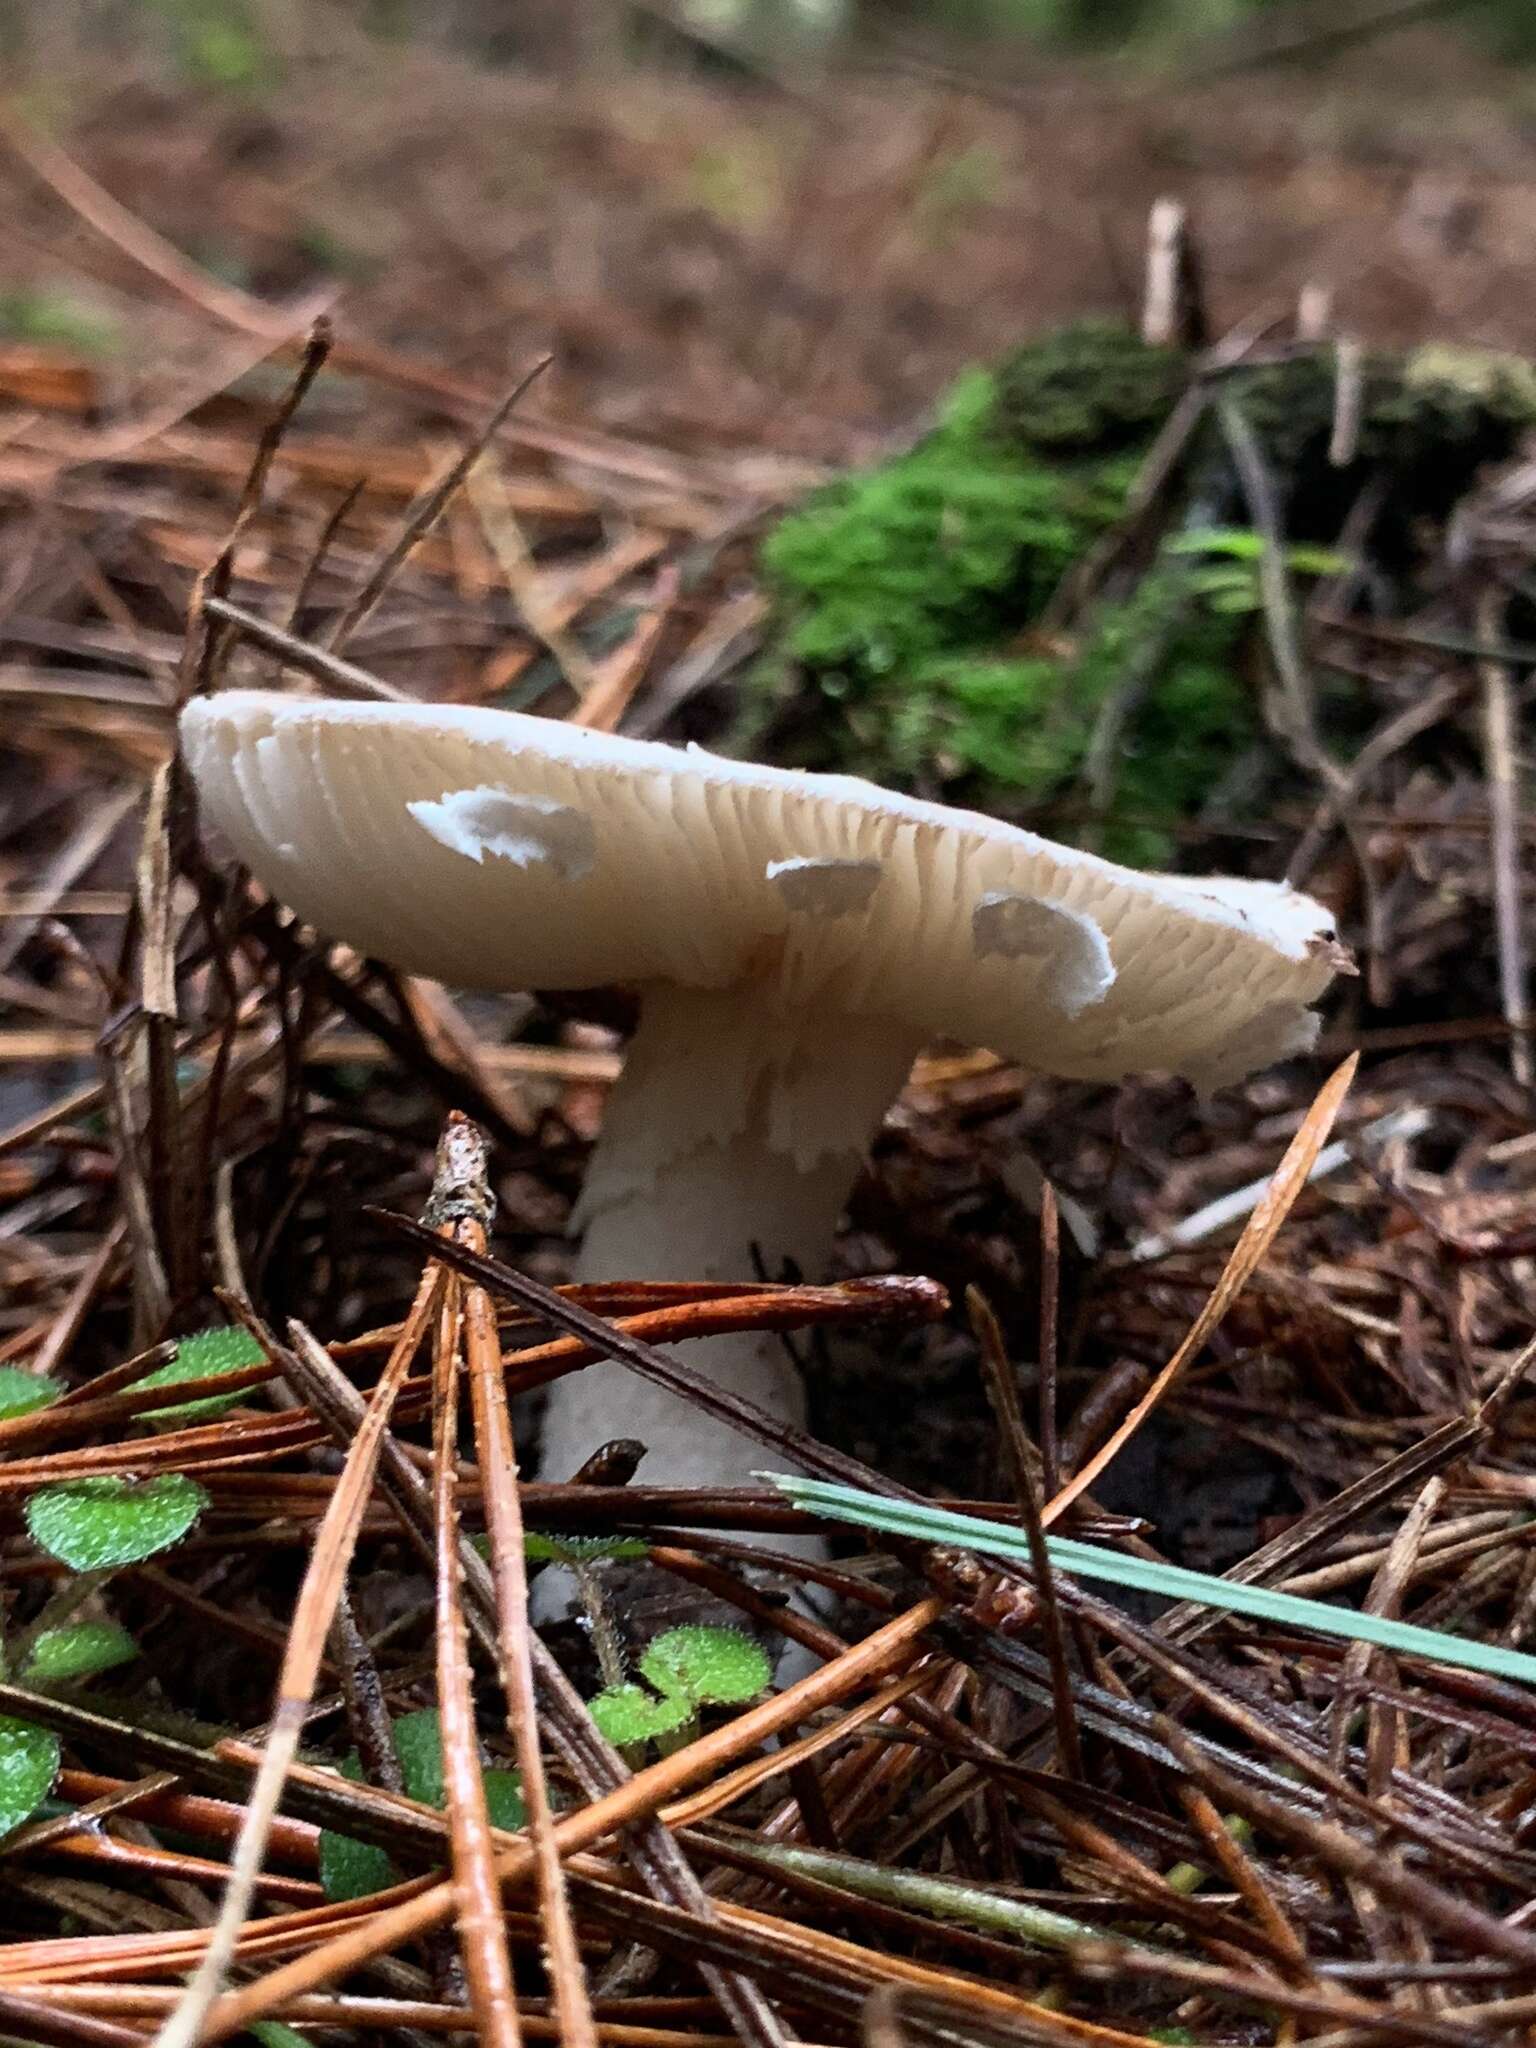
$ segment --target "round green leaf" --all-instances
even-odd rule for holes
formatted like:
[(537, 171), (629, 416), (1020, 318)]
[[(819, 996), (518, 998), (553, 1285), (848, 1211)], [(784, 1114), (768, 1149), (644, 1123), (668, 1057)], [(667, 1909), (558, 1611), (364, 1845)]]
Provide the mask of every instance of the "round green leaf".
[[(447, 1802), (440, 1713), (429, 1707), (403, 1715), (393, 1722), (392, 1733), (406, 1794), (421, 1803), (441, 1810)], [(482, 1778), (489, 1817), (493, 1825), (515, 1830), (524, 1824), (525, 1814), (519, 1773), (502, 1769), (482, 1768)]]
[(514, 1831), (524, 1827), (526, 1819), (526, 1808), (522, 1793), (520, 1773), (500, 1768), (486, 1768), (482, 1774), (488, 1817), (494, 1827)]
[(768, 1687), (772, 1665), (759, 1642), (737, 1630), (704, 1625), (688, 1625), (668, 1631), (652, 1643), (639, 1664), (642, 1675), (661, 1692), (696, 1703), (743, 1704), (758, 1697)]
[(318, 1853), (320, 1882), (329, 1903), (343, 1903), (366, 1897), (389, 1888), (399, 1881), (400, 1873), (386, 1852), (376, 1846), (327, 1829), (320, 1832)]
[[(266, 1357), (258, 1343), (242, 1326), (213, 1327), (180, 1340), (170, 1361), (134, 1383), (129, 1392), (186, 1382), (193, 1382), (263, 1363)], [(143, 1419), (156, 1427), (177, 1426), (191, 1419), (213, 1419), (241, 1400), (244, 1394), (238, 1390), (150, 1411)]]
[(135, 1658), (140, 1652), (128, 1632), (113, 1622), (84, 1622), (42, 1631), (35, 1639), (25, 1673), (26, 1679), (43, 1683), (70, 1681), (95, 1675)]
[(406, 1713), (393, 1722), (392, 1733), (407, 1796), (425, 1805), (442, 1808), (446, 1799), (440, 1717), (436, 1709), (428, 1708)]
[(638, 1685), (624, 1684), (605, 1689), (590, 1702), (590, 1712), (601, 1734), (616, 1747), (622, 1748), (655, 1739), (684, 1727), (694, 1716), (691, 1702), (682, 1697), (659, 1698)]
[(0, 1716), (0, 1838), (25, 1822), (46, 1799), (60, 1766), (61, 1750), (57, 1736), (29, 1722)]
[[(399, 1880), (399, 1871), (384, 1849), (329, 1829), (321, 1829), (318, 1845), (319, 1880), (330, 1904), (349, 1902), (389, 1888)], [(340, 1776), (352, 1783), (364, 1782), (360, 1759), (354, 1751), (340, 1765)]]
[(116, 1477), (94, 1476), (47, 1486), (31, 1496), (25, 1506), (25, 1520), (34, 1541), (51, 1556), (79, 1571), (111, 1569), (143, 1561), (174, 1544), (190, 1530), (208, 1499), (202, 1489), (186, 1476), (172, 1473), (138, 1482)]
[(0, 1420), (21, 1416), (51, 1405), (64, 1391), (63, 1383), (53, 1378), (32, 1373), (14, 1366), (0, 1366)]
[[(322, 1830), (319, 1845), (320, 1880), (330, 1903), (339, 1903), (372, 1895), (397, 1883), (401, 1873), (384, 1850), (330, 1830)], [(390, 1728), (407, 1796), (440, 1810), (446, 1802), (440, 1717), (436, 1709), (421, 1709), (397, 1718)], [(493, 1826), (514, 1831), (525, 1824), (525, 1811), (518, 1772), (488, 1768), (482, 1773), (488, 1816)], [(341, 1764), (341, 1774), (351, 1782), (362, 1782), (363, 1772), (355, 1751)]]

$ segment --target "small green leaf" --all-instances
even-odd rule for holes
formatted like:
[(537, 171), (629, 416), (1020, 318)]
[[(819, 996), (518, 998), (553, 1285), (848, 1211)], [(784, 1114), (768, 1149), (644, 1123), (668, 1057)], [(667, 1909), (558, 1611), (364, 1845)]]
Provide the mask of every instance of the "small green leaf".
[(70, 1681), (96, 1675), (138, 1656), (138, 1647), (129, 1633), (114, 1622), (83, 1622), (42, 1631), (35, 1639), (24, 1675), (28, 1680), (42, 1683)]
[(632, 1560), (646, 1557), (650, 1546), (641, 1538), (618, 1536), (551, 1535), (541, 1532), (528, 1532), (524, 1538), (524, 1553), (526, 1561), (570, 1564), (614, 1560)]
[(0, 1420), (25, 1415), (51, 1405), (65, 1390), (62, 1382), (46, 1376), (35, 1374), (14, 1366), (0, 1366)]
[[(440, 1713), (435, 1709), (421, 1709), (396, 1719), (392, 1731), (407, 1796), (440, 1810), (447, 1804)], [(524, 1825), (525, 1813), (519, 1773), (488, 1767), (481, 1772), (489, 1816), (494, 1826), (516, 1829)]]
[(1350, 557), (1337, 551), (1312, 545), (1297, 543), (1286, 548), (1286, 562), (1293, 572), (1304, 575), (1327, 576), (1343, 574), (1352, 567)]
[(206, 1504), (207, 1494), (185, 1475), (171, 1473), (141, 1481), (98, 1475), (47, 1486), (31, 1496), (25, 1505), (25, 1520), (35, 1542), (51, 1556), (79, 1571), (111, 1569), (143, 1561), (174, 1544), (187, 1533)]
[(392, 1732), (407, 1796), (427, 1806), (442, 1808), (446, 1800), (440, 1715), (436, 1709), (420, 1709), (394, 1720)]
[(682, 1697), (659, 1698), (634, 1683), (606, 1688), (589, 1703), (590, 1712), (601, 1734), (616, 1747), (622, 1748), (656, 1739), (684, 1727), (693, 1717), (693, 1703)]
[(642, 1675), (661, 1692), (695, 1703), (740, 1705), (757, 1698), (769, 1685), (772, 1667), (765, 1651), (753, 1638), (735, 1629), (692, 1624), (670, 1630), (652, 1642), (639, 1664)]
[(3, 1716), (0, 1720), (0, 1838), (25, 1822), (46, 1799), (59, 1769), (61, 1758), (60, 1742), (54, 1734), (28, 1722)]
[[(329, 1829), (321, 1829), (318, 1848), (320, 1882), (329, 1903), (345, 1903), (389, 1888), (398, 1881), (399, 1871), (383, 1849)], [(364, 1782), (360, 1760), (355, 1752), (342, 1761), (339, 1774), (351, 1783)]]
[[(1247, 529), (1199, 528), (1170, 537), (1164, 544), (1164, 553), (1224, 559), (1235, 564), (1257, 564), (1264, 556), (1266, 543), (1262, 535)], [(1349, 557), (1336, 550), (1298, 542), (1283, 548), (1283, 556), (1287, 569), (1293, 574), (1319, 576), (1341, 574), (1351, 566)]]
[(526, 1820), (526, 1807), (522, 1793), (520, 1773), (500, 1768), (486, 1768), (482, 1774), (489, 1820), (494, 1827), (514, 1831), (524, 1827)]
[(345, 1903), (386, 1890), (399, 1881), (399, 1871), (383, 1849), (327, 1829), (321, 1832), (319, 1843), (319, 1876), (327, 1901), (333, 1904)]
[[(319, 1847), (320, 1879), (329, 1902), (340, 1903), (382, 1891), (399, 1881), (400, 1871), (384, 1850), (328, 1829), (321, 1832)], [(436, 1709), (421, 1709), (395, 1719), (391, 1731), (406, 1796), (441, 1811), (446, 1802), (440, 1715)], [(482, 1771), (488, 1815), (493, 1826), (515, 1831), (525, 1825), (525, 1812), (519, 1773), (495, 1768)], [(360, 1761), (354, 1752), (340, 1766), (342, 1776), (354, 1783), (364, 1781)]]
[[(204, 1379), (266, 1362), (261, 1346), (242, 1326), (213, 1327), (181, 1340), (169, 1361), (133, 1384), (129, 1392)], [(150, 1411), (142, 1418), (156, 1427), (176, 1426), (192, 1418), (213, 1419), (244, 1398), (241, 1389)]]

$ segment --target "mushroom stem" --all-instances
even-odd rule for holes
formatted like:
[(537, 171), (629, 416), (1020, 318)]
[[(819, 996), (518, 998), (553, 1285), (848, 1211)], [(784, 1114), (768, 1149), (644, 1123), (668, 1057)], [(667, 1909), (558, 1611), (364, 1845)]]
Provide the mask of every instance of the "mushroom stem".
[[(789, 1264), (808, 1278), (821, 1277), (848, 1194), (885, 1110), (898, 1091), (918, 1048), (907, 1026), (784, 1010), (760, 981), (727, 991), (650, 990), (592, 1162), (578, 1220), (587, 1224), (575, 1276), (580, 1280), (778, 1278)], [(541, 1469), (548, 1478), (567, 1478), (605, 1439), (632, 1435), (648, 1444), (645, 1478), (655, 1483), (712, 1488), (751, 1486), (765, 1447), (614, 1364), (597, 1364), (552, 1386), (543, 1424)], [(704, 1340), (687, 1348), (688, 1362), (785, 1423), (804, 1424), (805, 1389), (778, 1335), (747, 1333)]]

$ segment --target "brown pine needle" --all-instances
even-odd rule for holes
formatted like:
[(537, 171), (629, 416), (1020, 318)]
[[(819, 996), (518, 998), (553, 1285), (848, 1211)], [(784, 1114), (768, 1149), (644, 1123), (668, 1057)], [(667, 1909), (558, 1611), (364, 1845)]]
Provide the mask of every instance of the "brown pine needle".
[[(545, 1960), (564, 2048), (595, 2048), (596, 2032), (555, 1833), (540, 1743), (532, 1659), (518, 1468), (494, 1305), (483, 1287), (464, 1282), (464, 1322), (477, 1458), (482, 1481), (495, 1594), (501, 1680), (522, 1786), (544, 1941)], [(483, 1212), (466, 1214), (456, 1223), (455, 1236), (480, 1253), (487, 1243), (483, 1216), (490, 1203), (485, 1188), (483, 1142), (467, 1120), (451, 1116), (444, 1142), (453, 1134), (476, 1155), (463, 1176), (471, 1189), (483, 1195)]]
[[(449, 1276), (439, 1304), (434, 1362), (432, 1499), (436, 1545), (436, 1662), (445, 1794), (456, 1900), (455, 1923), (478, 2038), (490, 2048), (521, 2048), (521, 2035), (477, 1740), (472, 1676), (463, 1608), (458, 1515), (455, 1487), (463, 1287), (457, 1276)], [(440, 1151), (439, 1189), (444, 1181), (441, 1160), (455, 1140), (451, 1123)]]
[(1257, 1269), (1306, 1183), (1317, 1155), (1325, 1143), (1352, 1082), (1360, 1055), (1352, 1053), (1324, 1084), (1283, 1157), (1262, 1199), (1255, 1207), (1213, 1291), (1168, 1363), (1106, 1442), (1047, 1503), (1042, 1514), (1043, 1526), (1054, 1524), (1074, 1501), (1090, 1489), (1176, 1382), (1190, 1360), (1196, 1357)]
[[(208, 2011), (219, 1994), (251, 1903), (269, 1832), (317, 1682), (327, 1636), (370, 1496), (383, 1439), (399, 1388), (427, 1329), (444, 1283), (443, 1269), (430, 1265), (423, 1275), (413, 1306), (379, 1381), (320, 1526), (293, 1617), (268, 1739), (235, 1849), (228, 1887), (213, 1934), (181, 2002), (156, 2036), (156, 2048), (198, 2048)], [(300, 1349), (315, 1341), (296, 1323), (291, 1333)]]
[[(553, 1832), (562, 1855), (592, 1847), (634, 1821), (651, 1814), (734, 1758), (843, 1697), (854, 1684), (877, 1678), (910, 1656), (913, 1642), (945, 1612), (945, 1602), (931, 1596), (905, 1611), (839, 1658), (675, 1754), (639, 1772), (608, 1795), (559, 1818)], [(454, 1911), (454, 1886), (440, 1882), (378, 1913), (249, 1986), (225, 1995), (208, 2013), (202, 2038), (207, 2044), (223, 2040), (262, 2017), (282, 2010), (290, 1997), (310, 1991), (444, 1923)], [(502, 1885), (526, 1883), (534, 1871), (532, 1845), (524, 1842), (498, 1858), (498, 1872)]]
[[(1028, 1442), (1014, 1373), (999, 1324), (984, 1296), (974, 1287), (967, 1292), (967, 1308), (984, 1369), (988, 1391), (999, 1425), (1029, 1543), (1038, 1614), (1051, 1672), (1052, 1695), (1060, 1759), (1068, 1777), (1083, 1777), (1083, 1756), (1074, 1705), (1070, 1662), (1052, 1567), (1043, 1532), (1037, 1468), (1044, 1460)], [(1055, 1404), (1042, 1400), (1042, 1423)], [(1054, 1204), (1049, 1209), (1054, 1224)]]
[(123, 205), (44, 134), (10, 107), (0, 112), (0, 137), (42, 182), (86, 224), (145, 271), (202, 312), (238, 330), (277, 345), (318, 315), (334, 294), (330, 290), (316, 296), (306, 308), (277, 309), (203, 270)]
[(398, 569), (431, 530), (480, 457), (526, 392), (553, 360), (544, 355), (515, 382), (442, 476), (409, 509), (397, 535), (378, 557), (357, 594), (333, 622), (325, 641), (325, 651), (339, 655), (349, 639), (370, 617)]

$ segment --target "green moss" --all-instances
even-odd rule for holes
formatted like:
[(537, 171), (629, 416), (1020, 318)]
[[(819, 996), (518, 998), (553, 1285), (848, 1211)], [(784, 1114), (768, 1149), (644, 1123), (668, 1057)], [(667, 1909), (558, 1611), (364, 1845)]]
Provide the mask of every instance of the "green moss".
[(958, 631), (979, 645), (986, 633), (1033, 617), (1080, 551), (1120, 515), (1128, 483), (1182, 376), (1178, 358), (1170, 351), (1147, 348), (1127, 330), (1092, 322), (1074, 325), (1010, 356), (993, 370), (975, 369), (960, 377), (944, 402), (937, 428), (912, 452), (875, 470), (833, 484), (780, 524), (764, 548), (764, 570), (786, 599), (789, 654), (811, 666), (884, 675), (951, 645)]
[(979, 643), (1036, 613), (1085, 543), (1112, 522), (1122, 502), (1128, 472), (1120, 462), (1058, 475), (1034, 463), (978, 461), (973, 448), (942, 433), (904, 460), (830, 488), (783, 522), (765, 545), (763, 567), (788, 604), (787, 652), (807, 667), (864, 681), (903, 672), (962, 638)]
[[(1257, 537), (1215, 414), (1188, 449), (1168, 542), (1129, 585), (1123, 571), (1066, 638), (1039, 630), (1051, 593), (1122, 515), (1128, 487), (1189, 374), (1184, 359), (1105, 322), (1073, 325), (961, 377), (944, 400), (934, 432), (908, 454), (816, 493), (766, 539), (761, 567), (775, 602), (775, 624), (735, 738), (737, 746), (788, 764), (843, 771), (1026, 820), (1048, 800), (1108, 797), (1093, 838), (1115, 857), (1146, 863), (1168, 858), (1174, 842), (1158, 824), (1192, 817), (1261, 735), (1245, 673), (1250, 650), (1262, 656)], [(1295, 577), (1337, 569), (1331, 549), (1368, 478), (1385, 484), (1372, 537), (1373, 568), (1412, 582), (1433, 532), (1485, 463), (1508, 458), (1536, 417), (1536, 369), (1514, 359), (1440, 348), (1364, 362), (1357, 459), (1341, 471), (1330, 462), (1338, 373), (1328, 352), (1229, 372), (1217, 395), (1236, 401), (1255, 433), (1281, 509)], [(1113, 758), (1085, 776), (1106, 704), (1117, 698)]]
[(990, 429), (1005, 446), (1059, 455), (1103, 454), (1145, 442), (1161, 423), (1188, 377), (1188, 365), (1179, 351), (1145, 345), (1130, 329), (1109, 321), (1079, 321), (1013, 352), (993, 372), (995, 387)]
[[(1128, 648), (1186, 604), (1186, 575), (1172, 571), (1097, 618), (1074, 646), (1033, 649), (1026, 636), (1064, 575), (1121, 515), (1129, 483), (1178, 383), (1179, 361), (1122, 330), (1086, 322), (1017, 352), (994, 370), (970, 370), (952, 387), (933, 433), (913, 451), (879, 468), (831, 485), (782, 521), (763, 546), (762, 568), (778, 600), (778, 630), (757, 682), (740, 743), (804, 767), (851, 769), (896, 786), (926, 788), (1016, 812), (1068, 783), (1083, 763), (1100, 709), (1124, 672)], [(1241, 716), (1241, 691), (1223, 677), (1219, 711), (1203, 722), (1231, 728)], [(1190, 687), (1194, 695), (1212, 695), (1214, 670), (1206, 664)], [(1183, 788), (1152, 808), (1170, 816), (1183, 804)]]
[(1434, 344), (1401, 356), (1370, 353), (1362, 362), (1354, 461), (1341, 470), (1330, 461), (1337, 383), (1334, 361), (1326, 354), (1247, 369), (1228, 386), (1259, 440), (1284, 505), (1288, 535), (1294, 539), (1333, 539), (1347, 505), (1369, 475), (1383, 480), (1385, 505), (1376, 545), (1400, 556), (1410, 549), (1413, 523), (1444, 518), (1484, 466), (1507, 459), (1536, 419), (1536, 369), (1519, 358)]
[[(1128, 601), (1100, 609), (1084, 642), (1056, 658), (976, 659), (940, 663), (915, 679), (910, 701), (927, 706), (926, 758), (958, 793), (995, 808), (1018, 809), (1071, 785), (1082, 773), (1105, 707), (1118, 689), (1136, 679), (1122, 740), (1110, 765), (1109, 811), (1097, 841), (1108, 855), (1136, 865), (1167, 860), (1173, 842), (1156, 821), (1192, 816), (1240, 749), (1255, 737), (1257, 721), (1235, 664), (1242, 623), (1206, 613), (1193, 600), (1188, 572), (1171, 565), (1144, 579)], [(1150, 675), (1138, 676), (1151, 651)]]
[[(1127, 441), (1134, 375), (1107, 390), (1097, 411), (1085, 397), (1066, 341), (1077, 335), (1105, 353), (1098, 329), (1078, 329), (1041, 344), (1033, 374), (1022, 350), (996, 371), (972, 370), (956, 382), (934, 432), (908, 455), (824, 489), (783, 520), (765, 543), (761, 565), (782, 606), (779, 654), (815, 673), (830, 696), (850, 696), (963, 646), (980, 648), (1035, 616), (1079, 553), (1118, 518), (1140, 449)], [(1027, 410), (1034, 434), (1055, 451), (1047, 464), (1019, 428)], [(1164, 375), (1165, 357), (1122, 335), (1120, 351), (1154, 359)]]

